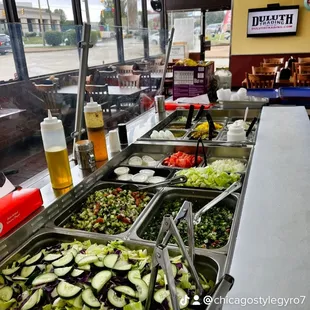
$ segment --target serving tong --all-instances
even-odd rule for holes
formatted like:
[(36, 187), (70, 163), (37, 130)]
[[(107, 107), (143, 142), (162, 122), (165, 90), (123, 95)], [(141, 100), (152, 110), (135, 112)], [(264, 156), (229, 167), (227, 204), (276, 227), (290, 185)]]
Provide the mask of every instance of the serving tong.
[[(152, 257), (151, 274), (148, 296), (145, 308), (146, 310), (150, 310), (152, 302), (158, 271), (160, 266), (164, 272), (167, 278), (168, 288), (170, 293), (171, 303), (174, 310), (179, 310), (180, 308), (174, 279), (167, 246), (171, 236), (174, 236), (177, 242), (183, 256), (186, 260), (190, 271), (196, 285), (200, 298), (203, 298), (204, 290), (200, 283), (198, 274), (194, 265), (195, 248), (194, 233), (194, 222), (192, 208), (192, 203), (188, 201), (185, 200), (174, 220), (171, 215), (165, 215), (162, 222), (158, 237), (156, 241), (154, 252)], [(232, 287), (235, 279), (226, 273), (208, 294), (214, 297), (222, 297), (224, 298)], [(177, 226), (182, 220), (186, 220), (187, 222), (189, 252), (188, 253), (178, 230)], [(214, 303), (214, 299), (208, 307), (208, 309), (217, 310), (218, 304)]]

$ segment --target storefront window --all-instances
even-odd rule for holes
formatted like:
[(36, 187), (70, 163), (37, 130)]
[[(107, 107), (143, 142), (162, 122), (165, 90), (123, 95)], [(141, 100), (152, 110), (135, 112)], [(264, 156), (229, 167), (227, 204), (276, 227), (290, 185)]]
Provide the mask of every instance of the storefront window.
[(114, 2), (111, 0), (107, 0), (103, 1), (98, 0), (85, 2), (86, 1), (81, 0), (82, 13), (83, 21), (87, 22), (87, 16), (86, 11), (88, 2), (89, 17), (92, 30), (91, 37), (92, 42), (94, 45), (89, 52), (89, 59), (88, 64), (90, 67), (94, 66), (98, 66), (104, 64), (109, 64), (114, 63), (118, 61), (118, 57), (117, 46), (115, 36), (116, 33), (114, 25)]
[(150, 48), (149, 52), (150, 56), (155, 56), (161, 54), (160, 47), (160, 14), (154, 11), (151, 6), (151, 1), (149, 0), (147, 5), (148, 9), (148, 19), (149, 39), (149, 48)]

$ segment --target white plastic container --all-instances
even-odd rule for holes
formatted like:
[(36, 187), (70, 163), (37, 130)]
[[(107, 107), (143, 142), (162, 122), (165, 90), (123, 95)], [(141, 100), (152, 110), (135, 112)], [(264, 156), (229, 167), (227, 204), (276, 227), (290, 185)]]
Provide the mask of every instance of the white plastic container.
[(245, 141), (246, 139), (246, 133), (243, 126), (241, 124), (235, 123), (231, 125), (230, 124), (227, 134), (227, 141), (230, 142), (241, 141)]
[(41, 131), (42, 137), (46, 158), (48, 168), (51, 180), (52, 186), (55, 189), (62, 189), (68, 187), (72, 185), (72, 179), (68, 156), (67, 148), (63, 126), (62, 121), (52, 116), (50, 110), (48, 110), (48, 118), (45, 118), (43, 122), (41, 122)]

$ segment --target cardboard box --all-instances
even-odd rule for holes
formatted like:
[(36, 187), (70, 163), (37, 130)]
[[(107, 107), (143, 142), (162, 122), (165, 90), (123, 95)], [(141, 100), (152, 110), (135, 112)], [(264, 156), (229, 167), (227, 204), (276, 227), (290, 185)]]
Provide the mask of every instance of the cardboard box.
[(0, 238), (12, 229), (36, 210), (43, 205), (43, 202), (40, 190), (38, 189), (18, 189), (10, 193), (0, 199)]
[(214, 62), (210, 62), (207, 66), (198, 66), (194, 67), (184, 66), (173, 66), (173, 100), (183, 97), (193, 97), (201, 95), (207, 93), (210, 85), (211, 79), (214, 74)]

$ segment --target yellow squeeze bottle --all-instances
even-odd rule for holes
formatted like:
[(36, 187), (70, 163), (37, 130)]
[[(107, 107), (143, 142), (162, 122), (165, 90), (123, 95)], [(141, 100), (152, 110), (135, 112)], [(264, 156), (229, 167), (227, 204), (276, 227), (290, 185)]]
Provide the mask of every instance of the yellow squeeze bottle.
[(88, 102), (84, 108), (84, 114), (87, 131), (88, 139), (92, 141), (94, 146), (94, 153), (96, 161), (103, 161), (108, 159), (108, 155), (106, 143), (106, 139), (104, 131), (104, 122), (103, 115), (101, 107), (98, 103), (94, 102), (91, 97), (89, 104)]
[(63, 126), (62, 121), (52, 116), (50, 110), (48, 110), (48, 118), (45, 118), (43, 122), (41, 122), (41, 131), (44, 149), (48, 168), (53, 189), (62, 189), (68, 187), (72, 185), (72, 179), (68, 156), (67, 148)]

